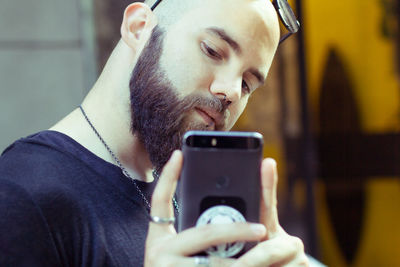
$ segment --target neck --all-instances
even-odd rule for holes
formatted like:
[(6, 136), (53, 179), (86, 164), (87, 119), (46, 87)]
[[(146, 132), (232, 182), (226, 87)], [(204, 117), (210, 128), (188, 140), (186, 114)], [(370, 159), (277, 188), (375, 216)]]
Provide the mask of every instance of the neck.
[[(120, 42), (115, 49), (107, 63), (99, 79), (81, 104), (90, 121), (100, 135), (121, 163), (131, 177), (135, 179), (149, 182), (153, 180), (151, 173), (152, 167), (148, 154), (137, 135), (131, 132), (131, 122), (129, 84), (130, 76), (134, 66), (135, 58), (123, 42)], [(79, 108), (75, 110), (51, 128), (49, 129), (61, 132), (69, 136), (93, 153), (104, 160), (113, 164), (117, 164), (114, 159), (86, 120)]]

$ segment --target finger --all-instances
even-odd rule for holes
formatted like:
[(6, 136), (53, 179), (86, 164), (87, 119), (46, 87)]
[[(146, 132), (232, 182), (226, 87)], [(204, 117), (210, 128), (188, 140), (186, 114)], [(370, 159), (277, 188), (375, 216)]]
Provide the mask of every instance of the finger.
[[(212, 257), (210, 257), (212, 256), (208, 257), (209, 261), (208, 267), (209, 266), (228, 267), (232, 266), (234, 264), (235, 260), (230, 258)], [(197, 256), (192, 256), (194, 257), (184, 257), (181, 261), (182, 265), (178, 265), (181, 266), (187, 267), (192, 266), (197, 267), (204, 266), (208, 266), (206, 265), (202, 265), (198, 263), (196, 263), (196, 258)], [(173, 266), (178, 266), (176, 265), (170, 265)], [(205, 257), (203, 256), (199, 256), (200, 257)]]
[[(175, 192), (177, 181), (179, 177), (182, 165), (182, 153), (177, 150), (171, 156), (170, 160), (166, 164), (158, 181), (152, 197), (152, 202), (151, 215), (163, 218), (170, 218), (174, 216), (172, 201), (173, 196)], [(163, 228), (168, 225), (157, 224), (151, 223), (149, 228), (153, 228), (156, 226)]]
[(276, 164), (275, 160), (270, 158), (263, 159), (261, 170), (262, 182), (262, 190), (261, 213), (261, 222), (263, 222), (267, 228), (268, 232), (268, 238), (271, 238), (273, 236), (281, 229), (279, 223), (277, 209), (277, 186), (278, 178)]
[(264, 237), (266, 233), (266, 229), (264, 225), (260, 224), (238, 223), (231, 223), (233, 224), (210, 225), (200, 226), (202, 227), (191, 228), (181, 232), (169, 244), (169, 248), (171, 253), (183, 255), (192, 255), (203, 251), (212, 246), (239, 241), (258, 241)]
[[(185, 257), (173, 256), (170, 256), (166, 257), (158, 257), (153, 261), (149, 262), (149, 266), (162, 266), (187, 267), (194, 266), (192, 267), (207, 266), (230, 267), (235, 261), (234, 259), (228, 258), (213, 257), (201, 256)], [(198, 258), (208, 258), (208, 263), (210, 264), (199, 264), (198, 260), (195, 259)]]
[(238, 260), (232, 267), (245, 266), (270, 266), (275, 264), (280, 266), (282, 265), (289, 264), (295, 260), (296, 260), (298, 255), (303, 255), (304, 251), (303, 244), (300, 239), (287, 235), (280, 235), (282, 236), (262, 242), (242, 256)]
[[(290, 266), (297, 267), (306, 267), (310, 266), (310, 262), (309, 258), (304, 253), (297, 255), (296, 258), (292, 261), (282, 266), (288, 267), (292, 267)], [(326, 266), (324, 265), (319, 265), (322, 266)]]

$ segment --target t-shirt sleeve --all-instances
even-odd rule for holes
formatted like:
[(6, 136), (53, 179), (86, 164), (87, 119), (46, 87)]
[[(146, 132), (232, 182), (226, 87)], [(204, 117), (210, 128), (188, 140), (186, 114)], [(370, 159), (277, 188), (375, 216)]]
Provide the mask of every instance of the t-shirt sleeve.
[(0, 266), (60, 266), (61, 264), (45, 219), (44, 218), (39, 207), (34, 202), (29, 194), (21, 187), (6, 180), (0, 180)]

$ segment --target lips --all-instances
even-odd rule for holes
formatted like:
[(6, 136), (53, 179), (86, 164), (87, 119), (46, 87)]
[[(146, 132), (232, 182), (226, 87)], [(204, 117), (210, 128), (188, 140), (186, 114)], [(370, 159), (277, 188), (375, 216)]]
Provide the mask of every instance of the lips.
[(218, 125), (221, 125), (222, 119), (223, 117), (221, 113), (211, 109), (202, 108), (196, 107), (195, 109), (200, 116), (202, 117), (205, 122), (209, 127), (213, 126), (214, 130)]

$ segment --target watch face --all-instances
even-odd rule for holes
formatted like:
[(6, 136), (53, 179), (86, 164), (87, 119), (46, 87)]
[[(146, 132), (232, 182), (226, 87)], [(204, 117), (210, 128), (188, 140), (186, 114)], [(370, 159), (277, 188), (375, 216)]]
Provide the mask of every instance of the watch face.
[[(244, 217), (240, 212), (233, 208), (228, 206), (221, 205), (211, 207), (203, 212), (197, 220), (196, 227), (208, 224), (228, 224), (238, 222), (244, 222), (246, 221)], [(222, 244), (208, 248), (206, 251), (209, 255), (214, 256), (223, 257), (225, 258), (234, 256), (240, 252), (243, 248), (245, 243), (243, 242), (234, 242), (232, 243)]]

